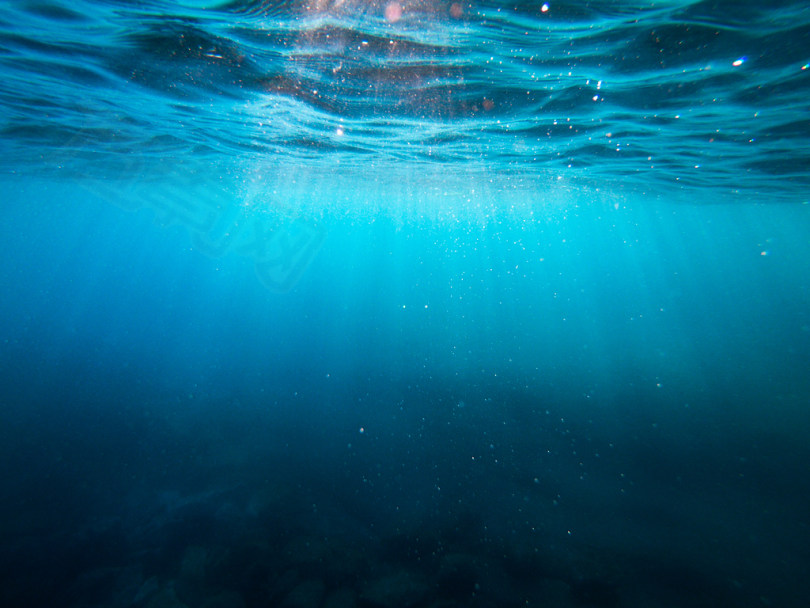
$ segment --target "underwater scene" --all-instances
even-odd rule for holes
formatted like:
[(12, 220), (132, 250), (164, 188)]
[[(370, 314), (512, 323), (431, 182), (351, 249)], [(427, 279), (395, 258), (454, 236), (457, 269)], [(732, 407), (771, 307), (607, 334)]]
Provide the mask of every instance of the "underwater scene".
[(5, 0), (0, 7), (0, 606), (14, 608), (802, 608), (810, 605), (810, 9), (800, 0), (551, 0)]

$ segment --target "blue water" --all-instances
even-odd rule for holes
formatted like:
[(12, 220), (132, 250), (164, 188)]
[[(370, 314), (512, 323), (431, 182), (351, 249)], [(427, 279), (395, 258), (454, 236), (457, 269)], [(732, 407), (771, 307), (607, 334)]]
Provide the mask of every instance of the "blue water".
[(810, 605), (810, 186), (810, 12), (802, 2), (455, 2), (329, 0), (265, 2), (79, 0), (71, 2), (6, 0), (0, 7), (0, 572), (0, 606), (161, 608), (757, 607)]

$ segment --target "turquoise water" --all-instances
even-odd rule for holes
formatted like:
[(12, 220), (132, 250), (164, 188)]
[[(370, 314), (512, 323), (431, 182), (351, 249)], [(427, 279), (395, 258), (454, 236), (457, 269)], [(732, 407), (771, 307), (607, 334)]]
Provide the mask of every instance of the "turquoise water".
[(0, 6), (0, 294), (0, 603), (11, 606), (232, 607), (334, 608), (807, 606), (810, 469), (810, 176), (810, 11), (801, 3), (692, 2), (446, 3), (431, 2), (41, 2), (13, 0)]

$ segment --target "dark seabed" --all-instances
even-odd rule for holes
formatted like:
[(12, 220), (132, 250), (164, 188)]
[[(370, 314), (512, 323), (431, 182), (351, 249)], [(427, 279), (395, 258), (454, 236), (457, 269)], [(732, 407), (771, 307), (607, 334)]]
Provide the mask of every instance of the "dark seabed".
[(0, 7), (0, 534), (0, 606), (86, 608), (548, 608), (808, 607), (810, 598), (810, 11), (804, 2), (480, 2), (425, 1), (6, 0)]

